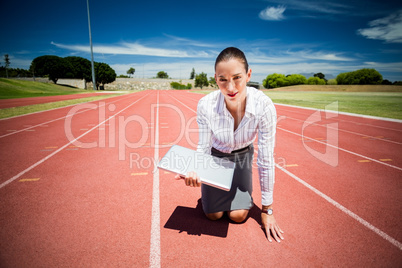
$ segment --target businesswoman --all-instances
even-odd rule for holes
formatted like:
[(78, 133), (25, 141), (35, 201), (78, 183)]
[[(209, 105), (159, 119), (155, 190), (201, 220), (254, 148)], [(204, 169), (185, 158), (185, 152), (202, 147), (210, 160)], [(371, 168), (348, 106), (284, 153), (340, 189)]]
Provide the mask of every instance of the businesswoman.
[(257, 160), (262, 202), (261, 218), (263, 226), (267, 231), (268, 241), (272, 241), (271, 234), (278, 243), (284, 239), (282, 231), (276, 221), (273, 208), (273, 192), (275, 171), (274, 160), (274, 151), (276, 127), (276, 110), (270, 98), (260, 91), (246, 85), (250, 80), (252, 71), (243, 52), (236, 48), (230, 47), (223, 50), (216, 59), (215, 66), (215, 78), (219, 89), (205, 96), (199, 101), (197, 111), (197, 121), (199, 128), (199, 138), (198, 151), (220, 157), (225, 157), (237, 163), (236, 164), (231, 190), (227, 192), (201, 183), (199, 177), (193, 172), (188, 173), (185, 178), (185, 185), (195, 187), (201, 187), (203, 211), (210, 220), (219, 220), (226, 212), (230, 219), (236, 222), (242, 222), (247, 218), (249, 211), (253, 206), (252, 189), (252, 167), (254, 151), (253, 143), (258, 133), (258, 153)]

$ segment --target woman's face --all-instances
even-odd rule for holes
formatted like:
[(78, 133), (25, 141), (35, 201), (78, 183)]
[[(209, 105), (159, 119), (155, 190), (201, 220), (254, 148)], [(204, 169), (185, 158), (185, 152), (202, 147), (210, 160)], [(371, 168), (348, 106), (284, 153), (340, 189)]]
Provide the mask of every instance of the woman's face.
[(251, 76), (251, 69), (246, 73), (245, 67), (243, 63), (237, 59), (233, 58), (228, 61), (223, 61), (219, 62), (216, 66), (215, 79), (219, 88), (225, 99), (226, 105), (234, 104), (245, 101), (246, 95), (246, 86), (248, 81), (249, 83)]

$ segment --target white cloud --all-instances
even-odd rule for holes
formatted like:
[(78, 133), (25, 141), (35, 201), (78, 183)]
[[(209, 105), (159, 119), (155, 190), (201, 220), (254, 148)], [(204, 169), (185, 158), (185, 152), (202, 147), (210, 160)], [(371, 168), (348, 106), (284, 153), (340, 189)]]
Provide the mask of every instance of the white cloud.
[[(137, 42), (133, 43), (124, 42), (117, 45), (94, 45), (93, 47), (94, 53), (106, 54), (121, 55), (137, 55), (152, 56), (163, 57), (186, 58), (203, 58), (212, 56), (208, 52), (202, 51), (184, 50), (170, 49), (150, 47), (145, 46)], [(68, 45), (51, 42), (51, 44), (57, 47), (77, 52), (82, 52), (89, 53), (90, 49), (88, 45)]]
[(277, 7), (268, 7), (260, 12), (259, 15), (260, 18), (264, 20), (268, 20), (275, 21), (286, 19), (285, 18), (283, 14), (286, 9), (284, 6), (279, 6)]
[(342, 53), (330, 52), (325, 52), (319, 51), (315, 52), (311, 51), (301, 51), (293, 53), (291, 52), (287, 52), (290, 54), (294, 56), (299, 57), (303, 59), (317, 60), (330, 61), (353, 61), (354, 59), (346, 57), (341, 56)]
[(386, 17), (382, 18), (369, 22), (370, 28), (366, 28), (357, 30), (357, 33), (369, 39), (385, 40), (388, 43), (402, 43), (402, 10), (399, 11), (390, 15)]
[(402, 72), (402, 62), (383, 63), (379, 62), (364, 62), (364, 67), (361, 68), (374, 68), (380, 71), (384, 72)]
[(176, 45), (186, 45), (198, 47), (203, 47), (214, 48), (218, 45), (214, 44), (211, 44), (197, 41), (186, 38), (166, 34), (163, 35), (173, 40), (173, 42), (174, 40)]
[(320, 61), (346, 61), (344, 62), (354, 61), (355, 59), (348, 57), (342, 56), (342, 53), (338, 52), (333, 52), (313, 51), (309, 50), (293, 51), (282, 51), (278, 50), (275, 52), (275, 56), (271, 56), (260, 52), (255, 52), (247, 53), (247, 58), (250, 63), (262, 64), (266, 63), (275, 64), (281, 64), (290, 63), (305, 62), (314, 60), (315, 61), (319, 60)]
[(286, 6), (288, 10), (297, 11), (292, 14), (300, 17), (317, 18), (317, 17), (327, 19), (334, 17), (329, 15), (333, 15), (350, 14), (354, 9), (354, 7), (350, 6), (349, 3), (345, 4), (338, 1), (330, 2), (332, 1), (302, 0), (268, 0), (272, 4), (277, 4)]

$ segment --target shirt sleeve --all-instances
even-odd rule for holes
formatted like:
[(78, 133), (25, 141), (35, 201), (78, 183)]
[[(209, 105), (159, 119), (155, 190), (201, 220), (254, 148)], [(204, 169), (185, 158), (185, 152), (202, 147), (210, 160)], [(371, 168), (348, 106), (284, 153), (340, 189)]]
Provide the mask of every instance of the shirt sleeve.
[(273, 204), (273, 192), (275, 177), (274, 146), (275, 148), (276, 122), (276, 112), (275, 107), (272, 102), (269, 102), (267, 106), (265, 107), (264, 112), (259, 122), (258, 139), (258, 153), (257, 162), (262, 198), (262, 205), (267, 206)]
[(205, 102), (201, 100), (198, 105), (197, 110), (197, 120), (199, 135), (199, 139), (197, 149), (197, 151), (208, 154), (211, 154), (212, 140), (212, 132), (206, 111), (207, 107), (205, 107), (206, 103)]

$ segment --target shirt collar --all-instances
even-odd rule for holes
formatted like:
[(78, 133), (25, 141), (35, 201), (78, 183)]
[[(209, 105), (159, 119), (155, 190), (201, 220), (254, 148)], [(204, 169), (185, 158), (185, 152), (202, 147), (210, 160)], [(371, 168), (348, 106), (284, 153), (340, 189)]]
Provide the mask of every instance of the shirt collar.
[(224, 113), (225, 107), (224, 97), (220, 90), (219, 91), (217, 102), (216, 111), (218, 114)]
[(251, 114), (251, 115), (255, 115), (255, 104), (254, 93), (252, 88), (247, 87), (246, 90), (247, 90), (246, 105), (246, 111), (244, 112)]

